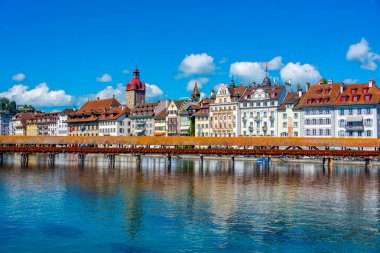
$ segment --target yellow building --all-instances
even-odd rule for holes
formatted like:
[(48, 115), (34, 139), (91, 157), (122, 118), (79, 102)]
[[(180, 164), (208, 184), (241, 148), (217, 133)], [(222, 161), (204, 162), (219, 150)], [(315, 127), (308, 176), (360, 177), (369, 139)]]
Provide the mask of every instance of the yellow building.
[(29, 136), (37, 136), (38, 134), (38, 127), (34, 122), (33, 120), (28, 120), (27, 122), (26, 131), (26, 135)]
[(162, 111), (154, 117), (154, 136), (165, 136), (166, 134), (166, 110), (164, 110)]
[(210, 133), (210, 121), (209, 114), (210, 102), (212, 102), (208, 99), (203, 99), (200, 103), (200, 107), (197, 111), (193, 116), (195, 121), (195, 136), (198, 137), (207, 137), (211, 136)]

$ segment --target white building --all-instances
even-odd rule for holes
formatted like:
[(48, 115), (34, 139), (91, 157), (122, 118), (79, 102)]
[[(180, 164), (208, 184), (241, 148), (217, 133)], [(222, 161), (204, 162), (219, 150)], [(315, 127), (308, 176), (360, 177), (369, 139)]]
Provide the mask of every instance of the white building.
[(380, 117), (379, 113), (380, 109), (379, 105), (380, 103), (380, 90), (372, 79), (366, 84), (357, 84), (341, 86), (340, 92), (335, 104), (335, 137), (355, 137), (380, 138), (380, 132), (379, 121)]
[(99, 136), (129, 136), (131, 135), (130, 126), (130, 121), (129, 117), (130, 109), (126, 107), (119, 107), (117, 108), (112, 108), (100, 116), (98, 122), (99, 120)]
[(335, 102), (339, 94), (341, 88), (343, 84), (341, 83), (333, 83), (331, 79), (327, 84), (323, 79), (318, 84), (308, 87), (306, 93), (301, 98), (298, 104), (293, 109), (301, 109), (301, 137), (335, 137), (335, 112), (334, 110)]
[(9, 125), (12, 118), (12, 114), (11, 114), (7, 112), (0, 112), (0, 135), (9, 135)]
[(239, 118), (241, 127), (240, 134), (243, 136), (278, 136), (277, 129), (277, 108), (284, 100), (287, 94), (287, 90), (285, 86), (277, 85), (272, 85), (269, 78), (265, 77), (261, 85), (253, 86), (248, 87), (239, 102), (241, 118)]

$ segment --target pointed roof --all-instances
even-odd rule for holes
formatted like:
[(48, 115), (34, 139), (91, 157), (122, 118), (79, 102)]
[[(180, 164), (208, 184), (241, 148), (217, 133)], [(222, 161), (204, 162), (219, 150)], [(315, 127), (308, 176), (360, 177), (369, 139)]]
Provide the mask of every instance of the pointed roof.
[(192, 96), (200, 96), (200, 91), (199, 93), (197, 82), (195, 82), (194, 88), (192, 94)]

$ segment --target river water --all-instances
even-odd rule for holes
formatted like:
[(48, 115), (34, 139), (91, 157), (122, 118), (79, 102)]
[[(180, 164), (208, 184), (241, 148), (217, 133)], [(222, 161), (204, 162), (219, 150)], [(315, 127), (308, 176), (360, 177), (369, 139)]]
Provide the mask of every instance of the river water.
[(321, 164), (275, 163), (268, 169), (263, 168), (262, 164), (251, 161), (236, 161), (235, 170), (230, 170), (226, 160), (206, 160), (203, 170), (199, 169), (198, 159), (173, 159), (171, 171), (166, 170), (165, 158), (143, 158), (141, 169), (137, 169), (133, 157), (122, 157), (117, 160), (114, 168), (108, 168), (107, 161), (102, 156), (89, 156), (82, 169), (78, 164), (74, 155), (60, 155), (53, 168), (47, 165), (45, 157), (32, 157), (27, 168), (20, 167), (20, 156), (8, 156), (0, 167), (0, 252), (186, 252), (190, 251), (213, 252), (302, 252), (306, 251), (315, 252), (348, 251), (353, 252), (380, 252), (380, 168), (374, 167), (367, 171), (359, 165), (335, 165), (331, 172), (322, 170)]

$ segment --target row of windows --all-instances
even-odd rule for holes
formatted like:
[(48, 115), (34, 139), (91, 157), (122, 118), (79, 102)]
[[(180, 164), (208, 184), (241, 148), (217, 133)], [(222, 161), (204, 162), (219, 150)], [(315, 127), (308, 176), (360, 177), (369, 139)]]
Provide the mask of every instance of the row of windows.
[(199, 129), (205, 129), (206, 128), (207, 129), (208, 128), (208, 124), (198, 124), (197, 127)]
[[(283, 122), (283, 128), (286, 128), (288, 126), (287, 122)], [(298, 127), (298, 122), (293, 122), (293, 126), (296, 127)]]
[[(264, 118), (268, 117), (268, 112), (264, 111), (262, 115)], [(253, 118), (254, 117), (254, 113), (252, 112), (250, 112), (249, 115), (250, 118)], [(256, 117), (260, 117), (261, 115), (260, 111), (259, 113), (258, 111), (256, 114)], [(274, 111), (271, 111), (270, 114), (271, 117), (274, 117)], [(247, 117), (247, 113), (245, 111), (243, 114), (243, 117)]]
[[(251, 132), (247, 133), (247, 131), (243, 131), (243, 134), (241, 135), (246, 136), (268, 136), (268, 135), (267, 131), (262, 131), (262, 132), (258, 130), (255, 133)], [(273, 130), (272, 130), (269, 135), (272, 136), (274, 136), (275, 135)]]
[(356, 114), (361, 115), (363, 113), (368, 115), (371, 114), (371, 109), (369, 108), (363, 109), (359, 108), (357, 109), (340, 109), (339, 111), (339, 115), (352, 115)]
[(360, 137), (364, 136), (368, 137), (372, 137), (372, 132), (371, 130), (361, 131), (348, 131), (340, 130), (342, 131), (338, 131), (338, 136), (341, 137), (347, 136), (354, 137)]
[(318, 119), (306, 119), (305, 121), (305, 125), (330, 125), (331, 123), (331, 119), (329, 118), (323, 119), (325, 118), (322, 118)]
[(329, 129), (307, 129), (306, 132), (306, 136), (331, 136), (331, 130)]
[(331, 113), (330, 110), (331, 109), (309, 109), (305, 111), (306, 115), (329, 115)]
[[(224, 124), (220, 123), (219, 124), (215, 124), (214, 127), (215, 129), (220, 128), (227, 128), (228, 125), (228, 128), (232, 128), (232, 124), (222, 123)], [(236, 126), (235, 122), (233, 125), (234, 129)]]
[(214, 111), (221, 111), (232, 110), (230, 109), (236, 110), (236, 106), (231, 106), (233, 107), (229, 106), (228, 107), (226, 106), (222, 106), (218, 107), (212, 107), (211, 110)]
[[(260, 128), (261, 123), (260, 122), (256, 122), (256, 127), (259, 128)], [(247, 122), (243, 121), (243, 128), (246, 128), (247, 126)], [(272, 122), (274, 121), (270, 122), (270, 127), (273, 128), (274, 126), (274, 122)], [(249, 127), (249, 128), (253, 128), (253, 122), (250, 122)], [(264, 126), (267, 127), (267, 122), (263, 122)]]
[[(294, 119), (298, 119), (299, 114), (298, 113), (294, 113)], [(287, 113), (283, 113), (283, 119), (287, 119)]]
[(244, 108), (249, 107), (256, 107), (265, 106), (263, 107), (268, 106), (275, 106), (275, 101), (266, 101), (262, 102), (256, 102), (244, 103), (242, 104)]

